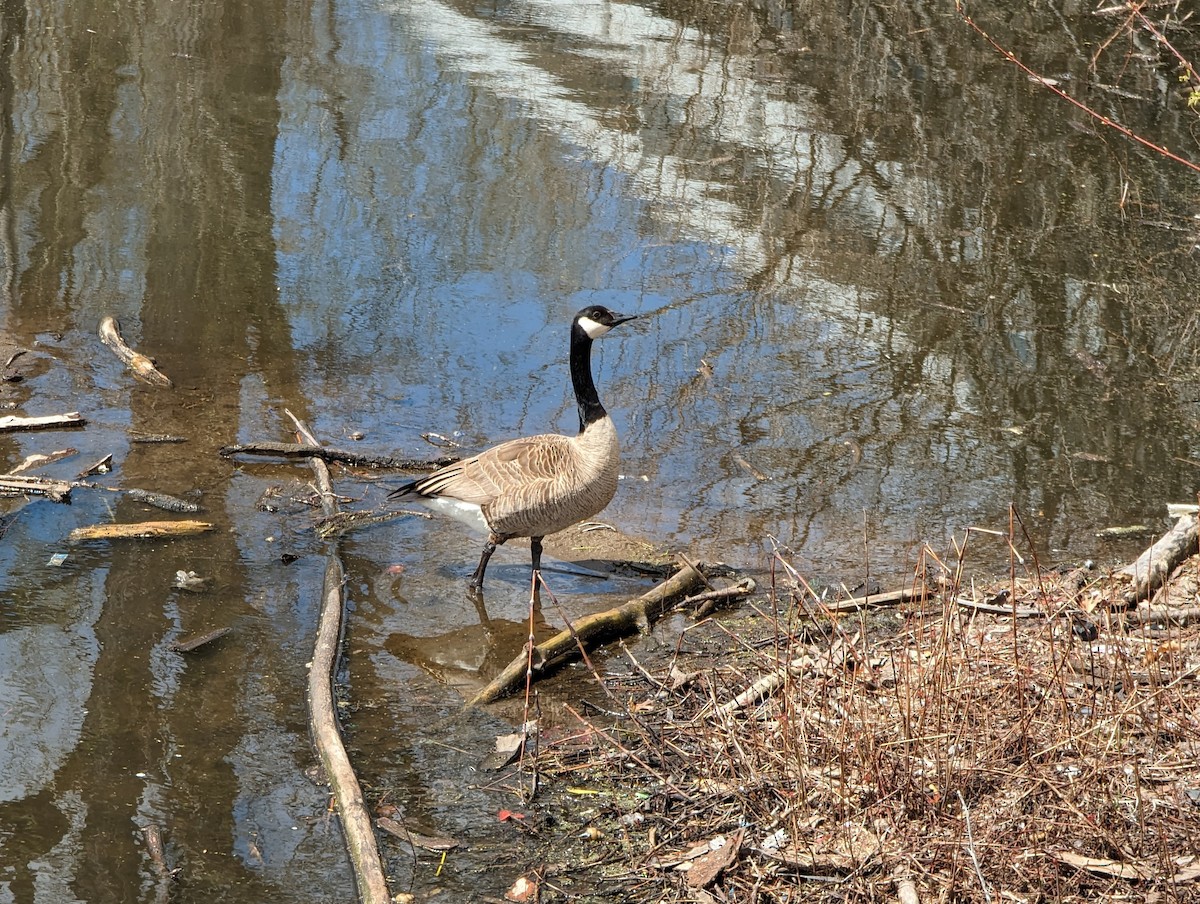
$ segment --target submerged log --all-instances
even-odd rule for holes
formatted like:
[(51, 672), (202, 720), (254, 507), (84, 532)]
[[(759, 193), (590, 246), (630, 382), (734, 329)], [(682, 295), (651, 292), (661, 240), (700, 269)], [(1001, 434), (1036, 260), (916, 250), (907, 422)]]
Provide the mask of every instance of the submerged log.
[(173, 386), (171, 380), (158, 370), (153, 359), (136, 351), (126, 344), (120, 333), (118, 322), (112, 316), (107, 316), (100, 322), (99, 335), (102, 342), (113, 350), (119, 359), (129, 368), (136, 378), (148, 384), (163, 387)]
[(1197, 550), (1200, 536), (1200, 523), (1196, 515), (1187, 515), (1178, 519), (1173, 527), (1150, 547), (1133, 563), (1126, 566), (1116, 573), (1117, 577), (1130, 581), (1132, 586), (1123, 594), (1125, 602), (1132, 605), (1148, 597), (1162, 585), (1174, 569)]
[(318, 459), (328, 462), (334, 462), (352, 467), (375, 469), (431, 471), (459, 460), (458, 456), (445, 456), (433, 459), (416, 459), (385, 456), (371, 456), (340, 449), (311, 444), (266, 442), (258, 442), (225, 446), (218, 451), (222, 457), (244, 455), (271, 457)]
[[(581, 643), (587, 648), (613, 638), (646, 630), (649, 624), (663, 614), (673, 600), (706, 583), (700, 568), (688, 563), (670, 578), (640, 597), (613, 608), (578, 619), (566, 630), (535, 647), (532, 656), (532, 673), (545, 673), (578, 655)], [(530, 669), (530, 656), (524, 651), (468, 702), (469, 706), (491, 703), (513, 692), (523, 684)]]
[(194, 635), (180, 639), (169, 645), (168, 650), (179, 653), (192, 653), (225, 636), (232, 630), (228, 627), (223, 627), (198, 635)]

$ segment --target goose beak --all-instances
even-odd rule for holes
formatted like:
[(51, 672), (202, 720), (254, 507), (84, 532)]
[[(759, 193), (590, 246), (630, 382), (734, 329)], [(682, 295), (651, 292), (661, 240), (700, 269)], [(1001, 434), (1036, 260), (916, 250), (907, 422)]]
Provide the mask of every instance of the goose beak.
[(612, 312), (612, 327), (638, 318), (638, 315), (626, 315)]

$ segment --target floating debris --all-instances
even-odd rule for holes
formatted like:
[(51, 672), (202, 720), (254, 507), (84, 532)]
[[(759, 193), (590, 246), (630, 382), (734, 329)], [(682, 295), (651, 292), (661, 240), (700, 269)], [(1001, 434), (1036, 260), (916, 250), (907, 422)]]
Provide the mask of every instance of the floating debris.
[(172, 586), (173, 587), (191, 592), (201, 592), (207, 588), (209, 580), (200, 576), (194, 571), (177, 570)]
[(112, 462), (113, 456), (109, 454), (77, 474), (75, 480), (81, 480), (89, 476), (100, 474), (108, 474), (112, 469)]
[(78, 454), (77, 449), (68, 448), (45, 454), (35, 453), (28, 456), (16, 467), (9, 473), (18, 474), (35, 468), (39, 468), (72, 456)]

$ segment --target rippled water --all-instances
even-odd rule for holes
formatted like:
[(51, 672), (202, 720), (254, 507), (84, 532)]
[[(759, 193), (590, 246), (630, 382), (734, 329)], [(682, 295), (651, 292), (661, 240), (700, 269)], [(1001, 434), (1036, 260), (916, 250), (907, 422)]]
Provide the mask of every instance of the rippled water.
[[(596, 345), (599, 388), (623, 435), (625, 481), (603, 519), (631, 534), (703, 557), (763, 569), (774, 537), (815, 580), (905, 579), (923, 542), (942, 549), (969, 524), (1006, 530), (1013, 503), (1047, 562), (1124, 556), (1094, 537), (1107, 525), (1162, 522), (1163, 503), (1194, 496), (1198, 450), (1195, 177), (1096, 126), (993, 54), (945, 7), (559, 3), (531, 0), (489, 6), (415, 1), (122, 6), (9, 1), (0, 6), (0, 236), (2, 337), (25, 380), (0, 384), (0, 402), (29, 416), (79, 409), (90, 424), (70, 433), (2, 434), (6, 463), (72, 445), (79, 454), (44, 471), (66, 479), (108, 453), (116, 468), (96, 483), (198, 497), (216, 531), (197, 539), (69, 546), (67, 533), (85, 523), (165, 517), (113, 492), (78, 490), (70, 508), (40, 500), (7, 502), (0, 553), (0, 902), (137, 901), (162, 897), (138, 829), (161, 824), (178, 878), (171, 901), (309, 901), (348, 900), (351, 883), (324, 789), (310, 783), (304, 690), (325, 553), (306, 504), (258, 505), (265, 491), (309, 481), (304, 466), (219, 457), (223, 444), (289, 437), (288, 407), (331, 444), (377, 454), (441, 455), (421, 434), (440, 433), (470, 450), (513, 435), (574, 427), (565, 363), (567, 321), (580, 306), (599, 302), (643, 317)], [(410, 518), (348, 534), (341, 547), (348, 575), (348, 738), (373, 800), (395, 802), (413, 827), (466, 842), (437, 874), (437, 858), (388, 847), (396, 889), (463, 897), (501, 893), (521, 865), (517, 836), (494, 815), (513, 801), (474, 770), (503, 714), (459, 714), (461, 698), (524, 643), (526, 550), (501, 549), (482, 613), (460, 592), (480, 545), (453, 523)], [(1179, 99), (1173, 73), (1112, 52), (1091, 72), (1071, 47), (1096, 45), (1120, 22), (1085, 11), (1013, 4), (984, 23), (1032, 64), (1110, 116), (1196, 157), (1195, 116)], [(95, 336), (106, 313), (175, 380), (167, 392), (136, 384)], [(645, 581), (555, 576), (566, 615), (590, 612)], [(337, 471), (349, 508), (379, 507), (390, 480)], [(233, 632), (190, 659), (168, 650), (177, 638), (220, 627)], [(171, 587), (180, 568), (210, 579), (202, 594)], [(184, 445), (141, 445), (137, 433), (182, 434)], [(979, 553), (982, 568), (1005, 561), (999, 546)]]

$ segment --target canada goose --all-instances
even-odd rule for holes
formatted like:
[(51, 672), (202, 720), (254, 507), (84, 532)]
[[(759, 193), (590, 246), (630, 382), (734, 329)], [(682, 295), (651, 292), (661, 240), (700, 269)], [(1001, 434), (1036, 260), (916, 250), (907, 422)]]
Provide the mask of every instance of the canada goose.
[(481, 591), (486, 567), (497, 546), (515, 537), (531, 537), (532, 572), (540, 572), (543, 538), (600, 513), (616, 494), (620, 449), (614, 424), (600, 401), (592, 376), (590, 357), (593, 340), (637, 316), (618, 314), (598, 304), (581, 309), (572, 320), (569, 359), (571, 379), (578, 407), (581, 428), (576, 436), (544, 434), (503, 442), (471, 458), (447, 466), (390, 492), (388, 499), (416, 494), (424, 504), (483, 530), (488, 538), (468, 587)]

